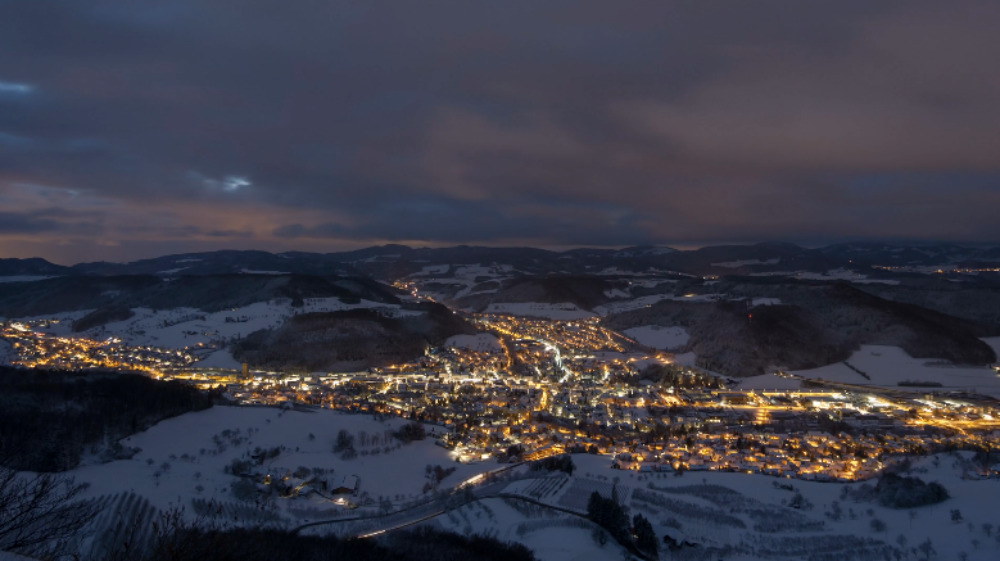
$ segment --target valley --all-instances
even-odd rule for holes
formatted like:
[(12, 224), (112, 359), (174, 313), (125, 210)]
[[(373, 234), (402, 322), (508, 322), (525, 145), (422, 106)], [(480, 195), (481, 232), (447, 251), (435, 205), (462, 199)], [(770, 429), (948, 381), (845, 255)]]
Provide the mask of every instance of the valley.
[[(863, 273), (755, 277), (607, 270), (598, 275), (530, 277), (510, 264), (423, 267), (385, 282), (279, 273), (241, 272), (233, 291), (211, 302), (199, 292), (226, 284), (216, 273), (176, 280), (173, 271), (149, 278), (85, 278), (95, 289), (71, 303), (66, 279), (12, 280), (2, 331), (7, 363), (27, 370), (122, 371), (211, 391), (214, 408), (183, 414), (116, 442), (90, 442), (69, 475), (89, 485), (85, 495), (114, 513), (94, 521), (89, 535), (111, 536), (75, 545), (95, 560), (120, 546), (127, 534), (106, 534), (114, 515), (147, 522), (181, 507), (199, 524), (292, 530), (305, 535), (374, 538), (431, 526), (470, 535), (482, 532), (526, 544), (543, 560), (644, 556), (628, 539), (609, 540), (591, 520), (586, 498), (596, 491), (650, 520), (663, 554), (681, 558), (792, 559), (810, 542), (812, 559), (920, 558), (921, 546), (979, 559), (980, 546), (964, 547), (954, 535), (930, 531), (927, 545), (907, 541), (909, 521), (894, 507), (872, 504), (873, 486), (893, 473), (934, 473), (951, 488), (995, 490), (1000, 467), (1000, 374), (996, 366), (997, 331), (984, 314), (969, 314), (962, 303), (941, 312), (887, 299), (903, 286), (912, 297), (926, 281), (881, 271), (875, 297)], [(909, 510), (932, 519), (976, 511), (977, 524), (960, 533), (985, 545), (993, 534), (978, 522), (989, 518), (964, 492), (943, 503)], [(716, 262), (721, 269), (776, 265), (773, 259), (747, 258)], [(42, 292), (63, 303), (43, 309), (20, 296)], [(540, 536), (564, 535), (580, 545), (555, 548)], [(576, 468), (567, 474), (547, 463), (569, 457)], [(975, 276), (970, 281), (989, 294), (992, 280)]]

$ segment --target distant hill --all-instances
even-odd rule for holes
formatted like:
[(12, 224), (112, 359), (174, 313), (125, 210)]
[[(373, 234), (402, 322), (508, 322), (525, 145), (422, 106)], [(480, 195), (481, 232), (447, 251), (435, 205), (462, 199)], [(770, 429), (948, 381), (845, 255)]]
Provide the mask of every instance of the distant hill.
[[(462, 308), (484, 311), (491, 302), (524, 303), (530, 302), (553, 303), (572, 303), (583, 309), (590, 310), (608, 301), (608, 293), (618, 287), (622, 282), (600, 277), (577, 275), (559, 275), (538, 277), (521, 277), (502, 281), (489, 292), (456, 298), (450, 302)], [(480, 288), (490, 288), (489, 283), (484, 283)]]
[(685, 349), (695, 353), (701, 367), (734, 376), (753, 376), (777, 367), (794, 370), (811, 368), (844, 360), (864, 343), (900, 346), (914, 357), (941, 358), (962, 364), (986, 364), (996, 361), (995, 352), (978, 338), (1000, 333), (998, 326), (957, 318), (911, 304), (886, 300), (845, 283), (785, 283), (768, 285), (767, 294), (780, 295), (781, 304), (752, 306), (752, 296), (740, 301), (740, 293), (752, 293), (758, 286), (742, 287), (734, 283), (724, 287), (730, 298), (714, 302), (684, 302), (668, 300), (645, 307), (609, 316), (606, 320), (607, 327), (619, 330), (645, 325), (683, 326), (692, 336)]
[(424, 303), (405, 306), (402, 314), (397, 317), (389, 317), (376, 310), (364, 309), (324, 313), (311, 313), (294, 316), (277, 329), (256, 331), (232, 346), (233, 356), (258, 368), (313, 371), (340, 369), (362, 369), (414, 360), (420, 357), (429, 346), (440, 346), (451, 335), (476, 333), (476, 328), (440, 304)]
[(0, 277), (20, 275), (141, 275), (176, 276), (263, 273), (348, 276), (363, 275), (384, 279), (398, 279), (435, 265), (490, 264), (505, 265), (525, 275), (594, 274), (611, 270), (630, 272), (678, 272), (695, 275), (717, 275), (801, 271), (819, 272), (839, 268), (866, 270), (874, 266), (893, 267), (926, 267), (949, 266), (987, 267), (1000, 265), (1000, 246), (971, 246), (956, 244), (893, 244), (869, 242), (853, 242), (818, 248), (805, 248), (790, 243), (767, 242), (758, 244), (709, 246), (692, 250), (677, 250), (666, 247), (632, 247), (620, 249), (581, 248), (558, 252), (534, 248), (461, 246), (438, 248), (413, 248), (401, 245), (388, 245), (335, 253), (240, 251), (231, 250), (171, 255), (125, 263), (93, 262), (64, 267), (39, 259), (0, 259)]
[(272, 275), (226, 274), (220, 275), (186, 276), (172, 278), (147, 275), (91, 276), (65, 276), (32, 282), (4, 283), (0, 292), (0, 315), (8, 317), (30, 316), (70, 311), (101, 309), (127, 309), (137, 307), (160, 309), (190, 307), (208, 311), (215, 311), (278, 298), (286, 298), (294, 301), (306, 298), (335, 297), (347, 302), (356, 302), (362, 299), (386, 303), (399, 303), (393, 290), (370, 279), (351, 277), (322, 277), (299, 275)]
[[(40, 259), (0, 259), (0, 317), (22, 317), (92, 309), (75, 327), (81, 330), (130, 317), (137, 306), (159, 310), (187, 307), (213, 312), (281, 298), (294, 309), (306, 298), (337, 298), (346, 303), (369, 302), (397, 304), (409, 299), (386, 283), (402, 280), (433, 300), (470, 311), (526, 309), (522, 304), (564, 305), (576, 315), (609, 315), (610, 325), (621, 329), (644, 325), (684, 326), (691, 335), (689, 345), (706, 367), (735, 375), (756, 374), (772, 366), (805, 368), (842, 360), (861, 344), (899, 345), (915, 356), (945, 358), (961, 363), (982, 364), (996, 359), (977, 337), (1000, 334), (1000, 272), (1000, 248), (954, 244), (896, 244), (857, 242), (810, 249), (787, 243), (712, 246), (688, 251), (659, 247), (554, 251), (534, 248), (457, 246), (444, 248), (417, 248), (389, 245), (335, 253), (224, 251), (172, 255), (126, 263), (86, 263), (63, 268)], [(277, 330), (257, 333), (243, 341), (239, 356), (260, 365), (323, 369), (333, 364), (377, 365), (416, 356), (441, 333), (459, 334), (468, 328), (424, 310), (433, 329), (426, 333), (404, 314), (386, 318), (371, 310), (296, 318)], [(744, 301), (760, 300), (779, 305), (755, 308), (750, 323)], [(300, 356), (292, 351), (298, 343), (313, 345)], [(322, 348), (323, 339), (340, 342)]]
[(53, 264), (43, 259), (39, 258), (20, 259), (14, 258), (0, 258), (0, 277), (23, 276), (51, 276), (67, 274), (71, 268)]

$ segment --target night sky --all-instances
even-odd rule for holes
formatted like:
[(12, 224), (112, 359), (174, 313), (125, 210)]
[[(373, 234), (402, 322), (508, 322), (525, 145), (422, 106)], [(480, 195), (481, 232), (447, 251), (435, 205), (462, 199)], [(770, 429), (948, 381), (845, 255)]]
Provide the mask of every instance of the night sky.
[(226, 248), (331, 251), (392, 242), (420, 245), (487, 244), (553, 247), (655, 244), (679, 246), (781, 240), (811, 245), (858, 239), (1000, 242), (1000, 1), (816, 1), (430, 0), (118, 0), (0, 0), (0, 257), (42, 256), (60, 263), (132, 259), (168, 253)]

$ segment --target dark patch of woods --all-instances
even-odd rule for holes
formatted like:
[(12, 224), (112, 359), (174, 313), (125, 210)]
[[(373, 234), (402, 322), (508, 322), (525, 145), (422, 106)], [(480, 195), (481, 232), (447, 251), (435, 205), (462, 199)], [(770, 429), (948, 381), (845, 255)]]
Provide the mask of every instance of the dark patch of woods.
[(426, 439), (426, 431), (423, 425), (417, 422), (411, 422), (404, 425), (397, 431), (392, 435), (405, 444), (415, 441)]
[(231, 350), (237, 360), (266, 368), (283, 369), (324, 370), (339, 364), (350, 364), (358, 368), (374, 367), (420, 359), (428, 347), (440, 346), (451, 335), (476, 333), (475, 327), (442, 305), (433, 303), (407, 304), (405, 310), (421, 313), (391, 318), (373, 309), (360, 309), (295, 315), (278, 328), (256, 331), (233, 343)]
[(276, 530), (242, 529), (223, 531), (182, 529), (159, 541), (151, 555), (143, 556), (150, 561), (182, 561), (212, 559), (218, 561), (271, 561), (277, 559), (293, 559), (305, 561), (329, 561), (349, 559), (359, 561), (464, 561), (470, 559), (481, 561), (533, 561), (535, 557), (531, 550), (520, 544), (506, 543), (484, 536), (465, 536), (428, 529), (394, 533), (380, 540), (345, 540), (332, 537), (299, 536)]
[(564, 453), (563, 455), (551, 456), (531, 463), (530, 470), (535, 471), (540, 471), (545, 470), (550, 472), (555, 471), (561, 471), (571, 475), (575, 469), (575, 465), (570, 455)]
[(63, 471), (75, 467), (88, 447), (103, 448), (113, 454), (119, 439), (145, 429), (166, 418), (211, 407), (210, 395), (182, 383), (157, 381), (142, 375), (105, 372), (68, 372), (0, 367), (0, 465), (11, 469), (47, 472)]
[(89, 313), (72, 323), (72, 328), (74, 332), (80, 332), (98, 326), (117, 321), (123, 321), (129, 319), (135, 315), (131, 308), (124, 307), (101, 307)]
[[(710, 288), (726, 297), (716, 302), (683, 302), (664, 300), (649, 307), (608, 316), (603, 325), (619, 330), (642, 325), (683, 326), (692, 336), (682, 350), (696, 352), (699, 367), (733, 376), (752, 376), (781, 365), (789, 369), (806, 369), (849, 359), (852, 352), (864, 344), (897, 345), (916, 358), (939, 358), (962, 364), (987, 364), (996, 360), (996, 355), (980, 338), (1000, 333), (1000, 326), (952, 316), (915, 305), (880, 297), (847, 283), (833, 284), (779, 280), (765, 281), (743, 277), (722, 279)], [(751, 306), (755, 296), (780, 298), (782, 305)], [(693, 293), (702, 287), (691, 287)]]
[(875, 485), (865, 484), (847, 494), (856, 500), (874, 500), (883, 506), (899, 509), (913, 508), (940, 503), (949, 498), (949, 493), (940, 483), (934, 482), (927, 483), (917, 477), (906, 476), (888, 472), (884, 472), (879, 478)]
[(643, 515), (637, 514), (630, 520), (626, 509), (613, 498), (604, 498), (596, 491), (591, 494), (587, 507), (588, 517), (606, 531), (622, 546), (639, 553), (650, 558), (656, 558), (659, 544), (651, 524)]

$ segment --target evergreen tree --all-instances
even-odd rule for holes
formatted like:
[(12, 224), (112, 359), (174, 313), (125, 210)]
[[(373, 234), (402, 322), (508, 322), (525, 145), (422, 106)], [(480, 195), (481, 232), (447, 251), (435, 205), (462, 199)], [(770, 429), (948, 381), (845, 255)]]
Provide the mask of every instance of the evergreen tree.
[(633, 533), (635, 540), (636, 547), (641, 551), (651, 556), (655, 557), (658, 550), (658, 542), (650, 521), (640, 514), (636, 514), (633, 518)]

